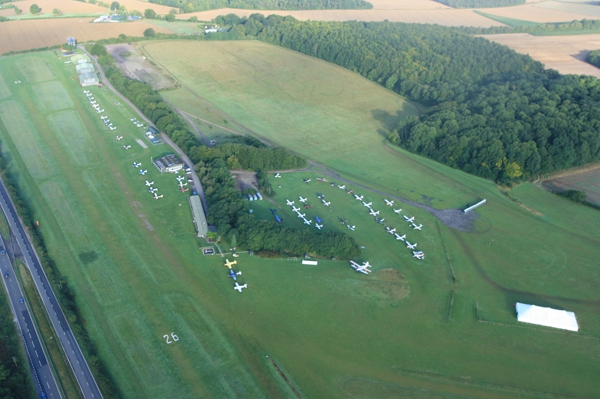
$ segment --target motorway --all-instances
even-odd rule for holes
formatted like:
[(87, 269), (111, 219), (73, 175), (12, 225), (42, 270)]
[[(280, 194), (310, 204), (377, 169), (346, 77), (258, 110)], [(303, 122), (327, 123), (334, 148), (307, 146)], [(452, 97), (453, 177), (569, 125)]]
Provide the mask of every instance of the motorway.
[[(38, 333), (33, 323), (28, 309), (25, 302), (21, 303), (20, 301), (23, 295), (18, 282), (14, 274), (10, 259), (8, 253), (0, 254), (0, 268), (2, 275), (2, 279), (6, 289), (13, 312), (16, 318), (19, 333), (24, 343), (34, 381), (34, 386), (38, 397), (42, 397), (44, 393), (48, 399), (59, 399), (61, 396), (57, 384), (47, 360), (46, 355), (41, 345)], [(4, 277), (7, 272), (9, 277)]]
[[(60, 306), (49, 283), (37, 256), (16, 212), (14, 205), (7, 192), (2, 180), (0, 178), (0, 205), (5, 215), (17, 244), (21, 249), (23, 260), (30, 271), (37, 289), (48, 314), (54, 329), (83, 394), (86, 399), (101, 399), (102, 395)], [(33, 358), (41, 363), (48, 362), (41, 362), (41, 358)], [(4, 274), (6, 265), (1, 265)], [(36, 347), (33, 347), (35, 352), (35, 348), (39, 348), (39, 339)], [(60, 398), (57, 390), (55, 398)], [(0, 258), (7, 258), (3, 254)], [(27, 333), (23, 337), (28, 338)], [(42, 353), (39, 349), (37, 354)]]

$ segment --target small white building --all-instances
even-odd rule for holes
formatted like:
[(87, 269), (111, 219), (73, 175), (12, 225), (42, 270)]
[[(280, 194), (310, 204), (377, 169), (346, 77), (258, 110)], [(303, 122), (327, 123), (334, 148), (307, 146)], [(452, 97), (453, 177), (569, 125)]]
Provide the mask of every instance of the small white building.
[(517, 321), (533, 324), (572, 331), (578, 331), (578, 324), (574, 313), (563, 310), (559, 310), (527, 304), (520, 303), (516, 303)]
[(165, 172), (174, 173), (178, 172), (184, 168), (184, 164), (175, 154), (170, 154), (154, 160), (153, 161), (154, 164), (161, 173)]

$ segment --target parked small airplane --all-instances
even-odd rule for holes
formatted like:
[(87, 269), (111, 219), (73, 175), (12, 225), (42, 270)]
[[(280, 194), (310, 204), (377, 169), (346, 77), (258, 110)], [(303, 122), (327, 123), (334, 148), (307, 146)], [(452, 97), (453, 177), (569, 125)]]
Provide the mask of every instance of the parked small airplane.
[(422, 224), (417, 225), (413, 223), (412, 226), (413, 228), (417, 230), (421, 230), (422, 226)]
[(142, 164), (140, 163), (133, 162), (133, 167), (137, 168), (141, 167)]
[(226, 259), (226, 264), (225, 262), (224, 266), (230, 269), (233, 265), (237, 264), (237, 260), (231, 262)]
[(357, 272), (365, 274), (368, 274), (373, 271), (368, 268), (372, 266), (367, 262), (365, 262), (361, 265), (351, 260), (350, 261), (351, 267)]
[(316, 223), (323, 223), (323, 220), (321, 219), (317, 216), (315, 216)]
[(323, 199), (322, 198), (322, 202), (325, 206), (329, 207), (331, 202), (327, 202)]
[(281, 177), (280, 173), (276, 173), (274, 177), (277, 178), (281, 178)]
[(414, 221), (414, 217), (410, 217), (410, 219), (408, 216), (404, 215), (405, 220), (410, 223), (412, 223)]
[(178, 176), (176, 177), (177, 181), (178, 181), (180, 182), (186, 179), (184, 176)]
[(304, 224), (309, 225), (311, 225), (312, 221), (313, 220), (302, 219), (304, 220)]
[(393, 235), (395, 234), (396, 230), (396, 228), (391, 229), (388, 227), (386, 227), (387, 232)]
[(307, 200), (307, 198), (302, 198), (300, 195), (299, 197), (299, 201), (303, 203), (305, 203)]
[(303, 179), (304, 183), (309, 183), (311, 180), (312, 179)]
[(350, 226), (348, 223), (347, 228), (351, 230), (351, 231), (355, 231), (355, 225)]
[(145, 175), (147, 172), (147, 170), (141, 170), (139, 171), (140, 175)]
[(153, 182), (149, 182), (147, 179), (145, 182), (146, 186), (150, 187), (154, 184), (154, 180)]
[(413, 251), (413, 257), (418, 258), (416, 259), (423, 260), (425, 258), (425, 254), (421, 251)]
[(301, 208), (296, 208), (298, 207), (293, 206), (292, 209), (294, 212), (298, 213), (300, 209)]
[(386, 205), (391, 206), (394, 204), (394, 200), (388, 201), (390, 200), (385, 199), (384, 200), (386, 204)]
[(137, 122), (136, 127), (143, 127), (143, 123), (138, 123)]
[(324, 199), (325, 197), (325, 195), (318, 193), (317, 192), (317, 197), (320, 199)]
[(376, 217), (375, 216), (375, 221), (378, 223), (383, 225), (384, 223), (385, 218), (380, 219)]
[(294, 205), (294, 201), (289, 201), (291, 200), (286, 199), (286, 203), (288, 206), (292, 206)]
[(321, 224), (316, 223), (315, 226), (316, 228), (320, 230), (321, 228), (322, 230), (323, 225)]
[(160, 195), (160, 196), (155, 193), (154, 194), (154, 198), (157, 200), (164, 197), (162, 196), (164, 195)]
[(408, 249), (412, 249), (411, 250), (416, 248), (417, 247), (417, 243), (413, 244), (411, 244), (407, 241), (406, 240), (407, 247)]
[(406, 237), (406, 235), (404, 235), (400, 236), (400, 235), (396, 233), (394, 234), (397, 240), (404, 241), (404, 240)]
[(341, 189), (345, 189), (345, 185), (338, 185), (338, 188)]
[(123, 139), (123, 136), (117, 136), (115, 137), (117, 141), (119, 141)]
[(363, 202), (363, 205), (366, 207), (370, 208), (372, 204), (372, 202), (368, 202), (370, 203)]
[(364, 196), (363, 195), (357, 196), (359, 195), (354, 194), (355, 199), (361, 201), (362, 201), (362, 200)]
[(156, 188), (150, 187), (148, 191), (153, 194), (154, 194), (159, 190)]
[(402, 210), (401, 208), (399, 209), (393, 209), (394, 212), (398, 214), (400, 214)]
[(241, 285), (239, 285), (236, 281), (234, 288), (236, 290), (241, 293), (242, 291), (242, 289), (247, 288), (247, 284)]
[(301, 214), (298, 212), (297, 214), (299, 218), (303, 218), (304, 219), (306, 215), (307, 214)]
[(126, 150), (130, 149), (131, 147), (131, 145), (125, 145), (122, 147)]
[(370, 215), (375, 216), (377, 216), (379, 213), (379, 211), (374, 212), (376, 211), (374, 211), (370, 208), (369, 207), (370, 211)]
[(106, 110), (104, 109), (100, 109), (102, 110), (98, 109), (97, 112), (98, 113), (102, 113)]
[(183, 193), (187, 192), (188, 190), (189, 192), (189, 188), (185, 188), (185, 190), (183, 186), (180, 186), (180, 191)]
[(104, 116), (101, 116), (102, 121), (103, 120), (109, 117), (105, 116), (107, 115), (102, 115)]
[(232, 269), (229, 269), (228, 276), (229, 277), (233, 279), (235, 281), (237, 280), (237, 276), (236, 272)]
[(130, 121), (135, 122), (137, 121), (137, 118), (131, 118)]
[(115, 127), (110, 126), (109, 129), (112, 131), (118, 129)]

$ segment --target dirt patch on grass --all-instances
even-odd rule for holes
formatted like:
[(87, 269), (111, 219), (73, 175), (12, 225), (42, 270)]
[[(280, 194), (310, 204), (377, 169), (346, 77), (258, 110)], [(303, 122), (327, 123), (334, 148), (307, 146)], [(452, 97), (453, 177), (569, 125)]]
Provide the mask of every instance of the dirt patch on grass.
[(370, 280), (365, 283), (368, 289), (375, 291), (386, 299), (396, 301), (403, 299), (409, 294), (409, 287), (406, 278), (398, 270), (391, 268), (385, 268), (377, 271), (370, 276), (378, 278), (375, 280)]
[(143, 56), (139, 54), (135, 46), (123, 43), (106, 46), (107, 50), (115, 60), (116, 65), (121, 69), (124, 74), (130, 78), (150, 84), (154, 90), (158, 90), (174, 88), (178, 85), (171, 79), (163, 75), (160, 70), (156, 68)]
[(256, 172), (242, 171), (231, 171), (232, 175), (236, 177), (236, 189), (241, 192), (247, 188), (258, 189), (258, 183), (256, 177)]

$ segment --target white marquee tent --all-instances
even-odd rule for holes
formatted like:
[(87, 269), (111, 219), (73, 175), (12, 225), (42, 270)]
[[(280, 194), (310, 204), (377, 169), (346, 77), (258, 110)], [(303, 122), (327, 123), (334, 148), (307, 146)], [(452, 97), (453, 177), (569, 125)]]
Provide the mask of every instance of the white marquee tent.
[(578, 324), (574, 313), (566, 311), (520, 303), (516, 303), (517, 317), (518, 321), (528, 323), (573, 331), (578, 331)]

